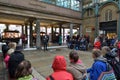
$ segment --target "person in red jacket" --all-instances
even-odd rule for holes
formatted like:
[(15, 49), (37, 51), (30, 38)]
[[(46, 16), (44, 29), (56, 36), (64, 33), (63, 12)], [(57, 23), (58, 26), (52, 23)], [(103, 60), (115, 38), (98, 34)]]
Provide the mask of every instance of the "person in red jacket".
[(99, 39), (98, 38), (94, 44), (94, 48), (97, 49), (101, 49), (101, 43)]
[(56, 56), (54, 59), (52, 66), (54, 72), (48, 77), (47, 76), (46, 80), (73, 80), (73, 76), (68, 72), (66, 70), (67, 65), (66, 67), (66, 61), (64, 57), (65, 56)]

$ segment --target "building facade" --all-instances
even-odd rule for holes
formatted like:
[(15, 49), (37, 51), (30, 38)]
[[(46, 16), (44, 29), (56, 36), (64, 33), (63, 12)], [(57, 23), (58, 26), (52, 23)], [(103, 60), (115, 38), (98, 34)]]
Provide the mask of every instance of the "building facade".
[[(40, 38), (39, 33), (41, 32), (40, 27), (44, 27), (46, 28), (51, 27), (51, 32), (53, 35), (54, 29), (59, 28), (59, 33), (64, 35), (64, 30), (65, 28), (70, 29), (70, 34), (71, 38), (73, 35), (73, 31), (72, 31), (74, 28), (78, 30), (78, 35), (85, 34), (83, 35), (88, 34), (91, 38), (92, 43), (94, 39), (97, 35), (103, 34), (107, 35), (110, 38), (116, 35), (118, 35), (119, 40), (120, 38), (120, 14), (120, 0), (23, 0), (25, 1), (19, 0), (0, 0), (0, 23), (6, 25), (6, 29), (8, 29), (7, 26), (8, 28), (10, 24), (21, 25), (23, 33), (30, 37), (29, 43), (31, 47), (33, 44), (33, 37), (34, 30), (35, 30), (37, 38), (36, 41), (36, 46), (40, 47)], [(29, 28), (29, 34), (27, 33), (28, 31)], [(47, 33), (47, 28), (46, 31)]]
[[(82, 26), (83, 24), (84, 32), (82, 33), (86, 34), (90, 34), (90, 35), (92, 39), (92, 41), (93, 41), (95, 37), (101, 34), (103, 34), (107, 36), (109, 37), (107, 38), (111, 38), (117, 35), (119, 35), (119, 28), (120, 30), (119, 25), (120, 27), (119, 22), (119, 0), (94, 0), (84, 5), (83, 12), (83, 19), (82, 24), (83, 22)], [(99, 1), (97, 2), (94, 1)], [(118, 37), (119, 39), (119, 36)]]

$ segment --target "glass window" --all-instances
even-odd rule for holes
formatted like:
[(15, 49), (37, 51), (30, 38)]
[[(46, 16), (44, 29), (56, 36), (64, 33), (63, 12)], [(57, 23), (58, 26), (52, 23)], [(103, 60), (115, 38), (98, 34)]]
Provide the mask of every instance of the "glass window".
[(92, 9), (88, 9), (87, 12), (87, 16), (89, 16), (93, 15), (93, 10)]
[(112, 19), (112, 10), (106, 10), (105, 15), (105, 21), (111, 21)]
[(80, 4), (79, 0), (42, 0), (40, 1), (46, 2), (52, 4), (56, 4), (54, 5), (60, 6), (66, 8), (68, 8), (79, 11), (80, 10), (79, 7), (80, 9)]

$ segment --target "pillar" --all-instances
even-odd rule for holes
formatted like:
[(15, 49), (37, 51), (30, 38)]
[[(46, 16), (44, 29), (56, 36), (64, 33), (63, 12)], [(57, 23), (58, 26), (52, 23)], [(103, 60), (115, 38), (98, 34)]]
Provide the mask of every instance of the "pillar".
[(57, 27), (54, 28), (55, 32), (57, 31)]
[(30, 33), (30, 47), (33, 47), (33, 20), (29, 20)]
[(36, 20), (36, 47), (37, 49), (41, 49), (41, 42), (40, 29), (40, 20), (38, 20), (40, 19)]
[(79, 33), (81, 37), (82, 35), (83, 31), (82, 33), (83, 30), (82, 23), (79, 27)]
[(24, 25), (20, 26), (22, 27), (22, 34), (24, 34)]
[(70, 27), (70, 36), (72, 39), (73, 33), (73, 24), (71, 22)]
[(47, 25), (45, 28), (46, 33), (47, 35)]
[(26, 37), (28, 34), (27, 29), (28, 29), (28, 25), (29, 24), (25, 23), (25, 33)]
[(81, 18), (83, 18), (83, 0), (79, 0), (79, 10), (82, 14), (81, 13)]
[(62, 33), (62, 24), (60, 24), (59, 29), (60, 36)]
[(65, 40), (65, 28), (63, 28), (63, 44)]
[(9, 30), (9, 24), (5, 24), (6, 26), (6, 30)]
[(77, 35), (81, 36), (80, 35), (80, 26), (76, 26), (78, 27), (77, 30)]
[(99, 34), (99, 27), (98, 23), (99, 25), (98, 17), (99, 5), (98, 3), (95, 3), (95, 20), (96, 18), (95, 23), (95, 31), (94, 35), (96, 38)]
[(53, 25), (51, 28), (51, 33), (52, 33), (51, 35), (52, 39), (51, 37), (52, 40), (51, 41), (53, 42)]
[(117, 5), (119, 5), (119, 9), (118, 14), (119, 14), (118, 25), (118, 30), (117, 28), (118, 32), (117, 30), (118, 39), (120, 42), (120, 0), (119, 0), (119, 4)]

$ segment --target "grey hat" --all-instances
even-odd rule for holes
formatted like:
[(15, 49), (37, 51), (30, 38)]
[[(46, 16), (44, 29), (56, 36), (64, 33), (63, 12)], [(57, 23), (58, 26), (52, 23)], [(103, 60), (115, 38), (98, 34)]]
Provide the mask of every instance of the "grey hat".
[(17, 45), (16, 48), (15, 52), (16, 51), (22, 51), (23, 49), (24, 48), (20, 45)]

